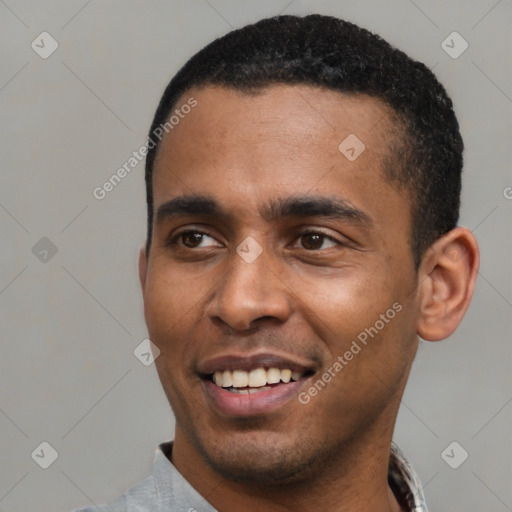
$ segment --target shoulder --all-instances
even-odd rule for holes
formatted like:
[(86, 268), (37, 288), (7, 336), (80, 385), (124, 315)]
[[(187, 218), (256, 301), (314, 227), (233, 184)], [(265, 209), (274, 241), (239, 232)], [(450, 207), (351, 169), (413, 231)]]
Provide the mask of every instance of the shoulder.
[(155, 500), (156, 496), (155, 489), (155, 484), (152, 476), (140, 482), (135, 486), (129, 490), (123, 495), (108, 503), (101, 505), (94, 504), (90, 506), (74, 511), (76, 512), (129, 512), (133, 511), (142, 512), (154, 512), (155, 508)]
[(199, 512), (216, 512), (214, 508), (206, 502), (204, 498), (194, 489), (171, 463), (172, 442), (160, 444), (155, 453), (154, 463), (152, 475), (143, 480), (129, 490), (122, 496), (106, 504), (98, 505), (91, 501), (91, 505), (74, 512), (190, 512), (195, 509)]

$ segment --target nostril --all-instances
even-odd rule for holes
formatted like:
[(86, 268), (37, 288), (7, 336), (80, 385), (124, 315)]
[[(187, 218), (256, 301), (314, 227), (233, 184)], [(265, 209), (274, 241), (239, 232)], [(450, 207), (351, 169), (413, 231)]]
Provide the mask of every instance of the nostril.
[(212, 316), (211, 319), (212, 323), (217, 327), (219, 327), (224, 331), (226, 335), (235, 335), (239, 336), (241, 334), (251, 334), (255, 333), (258, 329), (258, 327), (251, 325), (254, 323), (249, 321), (249, 324), (241, 321), (237, 323), (228, 321), (219, 316)]

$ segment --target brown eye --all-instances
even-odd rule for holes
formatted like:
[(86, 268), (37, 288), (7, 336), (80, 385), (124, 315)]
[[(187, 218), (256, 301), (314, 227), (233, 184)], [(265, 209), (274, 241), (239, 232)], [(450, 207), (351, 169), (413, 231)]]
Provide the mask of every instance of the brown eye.
[(201, 242), (204, 236), (205, 235), (197, 232), (193, 232), (189, 231), (191, 232), (186, 232), (181, 235), (180, 237), (182, 241), (183, 245), (187, 246), (185, 247), (194, 248), (198, 246)]
[(212, 247), (223, 247), (215, 238), (201, 231), (192, 230), (188, 230), (177, 234), (171, 239), (171, 245), (184, 247), (190, 249)]
[(297, 239), (300, 240), (300, 244), (299, 248), (305, 249), (309, 251), (317, 251), (323, 249), (327, 249), (335, 247), (341, 245), (337, 240), (321, 232), (317, 231), (312, 231), (310, 232), (306, 231), (301, 234)]
[(310, 233), (306, 233), (301, 236), (302, 244), (303, 247), (308, 250), (316, 250), (322, 247), (323, 241), (326, 236), (318, 234)]

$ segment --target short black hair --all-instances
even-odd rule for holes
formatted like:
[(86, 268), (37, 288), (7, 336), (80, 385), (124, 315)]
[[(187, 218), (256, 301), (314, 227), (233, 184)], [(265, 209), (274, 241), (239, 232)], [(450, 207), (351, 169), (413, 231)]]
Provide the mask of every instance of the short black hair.
[[(269, 18), (230, 32), (209, 44), (193, 56), (177, 73), (166, 88), (156, 111), (149, 135), (166, 122), (173, 108), (184, 93), (194, 87), (221, 86), (251, 93), (279, 84), (316, 86), (350, 94), (365, 94), (379, 99), (390, 107), (393, 114), (393, 132), (399, 135), (390, 144), (390, 156), (385, 163), (386, 176), (406, 188), (410, 197), (412, 221), (412, 251), (417, 269), (426, 249), (438, 238), (455, 227), (459, 218), (463, 143), (451, 99), (430, 69), (389, 44), (379, 36), (352, 23), (333, 17), (315, 14), (302, 17), (286, 15)], [(159, 143), (147, 152), (145, 173), (148, 214), (148, 236), (146, 249), (149, 253), (152, 235), (153, 207), (152, 173)]]

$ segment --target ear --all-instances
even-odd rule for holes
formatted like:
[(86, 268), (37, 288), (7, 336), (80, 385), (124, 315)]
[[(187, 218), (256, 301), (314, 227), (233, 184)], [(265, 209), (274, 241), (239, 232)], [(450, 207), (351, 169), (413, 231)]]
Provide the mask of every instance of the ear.
[(438, 341), (449, 337), (455, 330), (460, 323), (468, 307), (472, 297), (479, 267), (479, 250), (477, 242), (473, 234), (467, 228), (457, 227), (438, 239), (425, 254), (419, 269), (420, 289), (420, 307), (417, 334), (422, 338), (429, 341)]
[(139, 274), (139, 279), (142, 291), (144, 293), (147, 271), (147, 262), (146, 247), (142, 246), (139, 251), (139, 258), (138, 262)]

